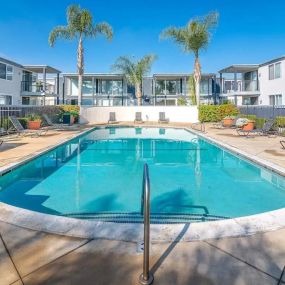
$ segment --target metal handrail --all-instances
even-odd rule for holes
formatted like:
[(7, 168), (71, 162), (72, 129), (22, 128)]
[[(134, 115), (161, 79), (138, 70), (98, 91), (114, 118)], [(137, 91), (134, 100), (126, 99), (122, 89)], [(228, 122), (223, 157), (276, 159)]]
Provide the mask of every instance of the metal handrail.
[(150, 272), (149, 267), (149, 263), (150, 241), (150, 185), (149, 172), (148, 165), (146, 164), (144, 165), (143, 182), (143, 189), (141, 213), (144, 217), (144, 242), (143, 263), (143, 272), (140, 276), (139, 279), (139, 283), (143, 285), (149, 285), (153, 283), (154, 277), (152, 273)]

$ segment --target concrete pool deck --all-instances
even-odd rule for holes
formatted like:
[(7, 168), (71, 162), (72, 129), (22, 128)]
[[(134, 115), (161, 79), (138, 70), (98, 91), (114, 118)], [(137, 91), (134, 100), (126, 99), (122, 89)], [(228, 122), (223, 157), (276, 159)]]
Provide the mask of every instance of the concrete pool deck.
[[(36, 231), (6, 223), (0, 221), (0, 233), (2, 237), (0, 243), (0, 284), (137, 284), (137, 279), (141, 271), (142, 255), (136, 252), (137, 244), (133, 242), (99, 239), (88, 239), (63, 236)], [(188, 229), (186, 224), (174, 242), (152, 243), (151, 265), (155, 274), (155, 284), (245, 284), (277, 284), (280, 275), (285, 262), (285, 229), (244, 237), (217, 239), (213, 239), (205, 241), (184, 242), (183, 237)], [(274, 150), (281, 154), (283, 151), (279, 143), (280, 138), (251, 138), (237, 137), (233, 130), (223, 129), (215, 129), (210, 125), (206, 126), (206, 136), (216, 139), (254, 155), (262, 154), (268, 156), (263, 158), (275, 164), (276, 156)], [(25, 143), (10, 149), (5, 143), (2, 151), (0, 150), (0, 160), (4, 167), (8, 167), (20, 161), (24, 158), (30, 158), (33, 153), (43, 151), (73, 137), (86, 130), (86, 128), (79, 131), (57, 132), (48, 138), (24, 138), (20, 140)], [(189, 127), (189, 124), (170, 124), (166, 126), (183, 127)], [(285, 159), (278, 159), (278, 165), (284, 167)], [(285, 284), (285, 277), (281, 284)], [(147, 125), (156, 126), (150, 123)]]

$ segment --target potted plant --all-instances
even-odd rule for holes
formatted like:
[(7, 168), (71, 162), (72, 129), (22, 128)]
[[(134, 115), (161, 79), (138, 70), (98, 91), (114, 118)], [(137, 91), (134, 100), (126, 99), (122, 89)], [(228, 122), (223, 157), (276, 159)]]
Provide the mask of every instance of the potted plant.
[(42, 121), (40, 116), (39, 115), (31, 114), (27, 117), (28, 122), (27, 120), (27, 125), (28, 129), (36, 130), (40, 129)]
[(255, 121), (247, 119), (248, 118), (241, 118), (237, 120), (236, 125), (239, 129), (240, 128), (245, 131), (249, 131), (253, 130), (255, 125)]
[(223, 126), (226, 127), (231, 127), (233, 125), (235, 118), (235, 116), (226, 116), (223, 120)]

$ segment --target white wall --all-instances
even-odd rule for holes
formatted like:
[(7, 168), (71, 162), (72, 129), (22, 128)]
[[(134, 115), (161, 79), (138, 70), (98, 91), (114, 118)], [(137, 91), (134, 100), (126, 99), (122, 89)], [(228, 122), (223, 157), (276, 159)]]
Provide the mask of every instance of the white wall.
[(109, 118), (109, 112), (115, 112), (117, 121), (121, 121), (130, 122), (134, 121), (135, 117), (135, 112), (142, 112), (142, 119), (145, 121), (152, 121), (157, 122), (159, 117), (159, 112), (165, 112), (166, 117), (172, 122), (182, 122), (193, 123), (198, 122), (198, 110), (196, 106), (131, 106), (109, 107), (92, 107), (83, 106), (81, 109), (81, 123), (87, 122), (92, 123), (100, 123), (107, 122)]
[(21, 90), (22, 72), (22, 68), (15, 66), (13, 66), (13, 80), (8, 80), (0, 79), (0, 95), (7, 95), (12, 96), (12, 104), (16, 105), (21, 104), (20, 92)]
[[(259, 75), (260, 92), (261, 94), (259, 97), (259, 104), (262, 105), (269, 105), (269, 95), (282, 95), (282, 104), (285, 104), (285, 79), (284, 81), (285, 75), (285, 59), (281, 61), (281, 78), (270, 80), (269, 79), (269, 65), (261, 66), (258, 71)], [(278, 62), (274, 62), (274, 64), (279, 62)]]

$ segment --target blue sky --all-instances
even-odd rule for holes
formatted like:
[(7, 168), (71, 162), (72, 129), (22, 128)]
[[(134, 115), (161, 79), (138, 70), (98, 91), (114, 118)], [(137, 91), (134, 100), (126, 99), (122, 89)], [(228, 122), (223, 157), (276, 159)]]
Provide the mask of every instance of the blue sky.
[(114, 40), (110, 43), (102, 37), (85, 42), (85, 66), (86, 72), (109, 72), (111, 66), (119, 55), (133, 55), (139, 57), (148, 53), (155, 53), (159, 57), (152, 70), (153, 73), (166, 72), (193, 72), (193, 57), (184, 53), (180, 48), (170, 41), (159, 41), (159, 35), (162, 30), (170, 25), (183, 26), (194, 16), (206, 14), (214, 9), (220, 13), (220, 21), (208, 49), (201, 54), (202, 72), (216, 72), (223, 67), (236, 63), (259, 63), (285, 54), (285, 0), (241, 0), (237, 1), (227, 0), (181, 0), (177, 1), (157, 0), (87, 0), (78, 1), (58, 0), (41, 1), (33, 0), (1, 1), (0, 18), (0, 32), (1, 36), (0, 55), (11, 59), (23, 64), (48, 64), (58, 68), (64, 72), (76, 72), (76, 42), (59, 41), (54, 48), (50, 48), (47, 41), (49, 32), (55, 25), (66, 25), (65, 11), (68, 5), (76, 3), (93, 11), (94, 21), (108, 21), (114, 28)]

